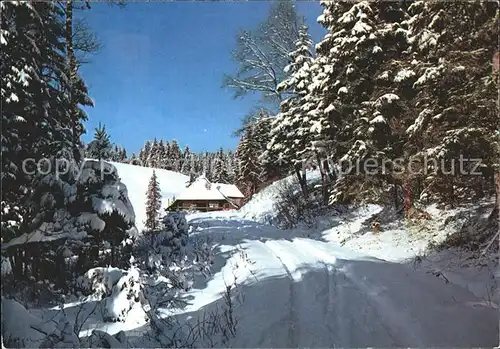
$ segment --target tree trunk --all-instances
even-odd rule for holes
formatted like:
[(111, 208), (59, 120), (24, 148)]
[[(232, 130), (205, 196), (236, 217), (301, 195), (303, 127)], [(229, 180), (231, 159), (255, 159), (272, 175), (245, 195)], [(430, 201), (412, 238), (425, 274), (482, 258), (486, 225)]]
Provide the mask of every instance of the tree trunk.
[(305, 178), (303, 172), (301, 172), (300, 166), (296, 165), (295, 168), (296, 175), (298, 179), (301, 188), (302, 194), (303, 194), (306, 199), (307, 197), (307, 188), (305, 184), (306, 183)]
[(335, 182), (337, 178), (336, 179), (335, 173), (331, 171), (328, 159), (326, 159), (323, 161), (323, 165), (326, 173), (330, 182)]
[(327, 180), (326, 172), (324, 166), (324, 164), (320, 157), (321, 156), (317, 153), (316, 152), (316, 156), (318, 164), (320, 170), (322, 185), (322, 190), (323, 204), (326, 206), (328, 203), (328, 199)]
[(393, 185), (393, 194), (394, 206), (396, 211), (399, 211), (399, 205), (398, 190), (398, 186), (395, 182)]
[[(490, 220), (497, 219), (500, 228), (500, 172), (496, 172), (494, 176), (495, 192), (495, 204), (493, 209), (489, 217)], [(500, 239), (499, 242), (500, 244)]]
[(404, 181), (403, 183), (404, 203), (404, 213), (405, 217), (407, 217), (410, 209), (411, 209), (412, 205), (411, 189), (409, 184), (408, 181)]
[(12, 257), (13, 261), (12, 264), (14, 277), (21, 277), (22, 273), (22, 268), (21, 251), (21, 247), (17, 246), (12, 248)]
[(112, 267), (116, 267), (117, 266), (116, 255), (116, 247), (113, 241), (113, 245), (111, 247), (111, 265)]
[(66, 0), (66, 21), (65, 25), (66, 35), (66, 51), (68, 63), (67, 66), (67, 74), (69, 82), (69, 91), (68, 91), (70, 103), (69, 109), (72, 135), (73, 156), (77, 162), (80, 158), (79, 149), (79, 135), (80, 137), (78, 126), (79, 117), (78, 112), (77, 102), (74, 91), (76, 86), (77, 72), (77, 64), (73, 44), (73, 0)]
[(302, 165), (302, 179), (303, 183), (304, 197), (307, 198), (308, 196), (307, 180), (306, 173), (306, 169), (304, 165)]

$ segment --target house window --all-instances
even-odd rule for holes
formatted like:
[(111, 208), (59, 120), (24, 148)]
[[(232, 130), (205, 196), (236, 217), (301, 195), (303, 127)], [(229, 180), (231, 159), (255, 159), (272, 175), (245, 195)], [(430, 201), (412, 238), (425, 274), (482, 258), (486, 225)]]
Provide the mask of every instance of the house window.
[(209, 208), (218, 208), (219, 206), (220, 205), (216, 202), (209, 202)]

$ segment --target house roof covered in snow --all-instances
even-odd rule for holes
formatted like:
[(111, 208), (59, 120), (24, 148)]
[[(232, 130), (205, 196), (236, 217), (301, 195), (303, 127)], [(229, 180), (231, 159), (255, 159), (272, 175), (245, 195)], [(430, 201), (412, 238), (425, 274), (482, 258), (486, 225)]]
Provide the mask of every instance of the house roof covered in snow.
[(241, 192), (235, 185), (229, 184), (216, 183), (212, 183), (204, 176), (200, 176), (183, 191), (177, 198), (177, 200), (224, 200), (227, 198), (244, 198), (244, 196)]

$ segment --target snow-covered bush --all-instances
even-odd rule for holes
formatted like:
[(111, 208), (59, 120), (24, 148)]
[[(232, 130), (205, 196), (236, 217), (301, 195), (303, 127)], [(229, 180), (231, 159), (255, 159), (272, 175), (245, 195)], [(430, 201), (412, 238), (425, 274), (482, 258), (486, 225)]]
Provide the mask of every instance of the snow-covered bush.
[(126, 186), (121, 182), (115, 167), (103, 161), (89, 160), (72, 167), (63, 159), (54, 157), (50, 163), (51, 171), (37, 177), (34, 185), (35, 190), (29, 201), (27, 218), (22, 228), (26, 233), (7, 242), (3, 241), (2, 247), (9, 253), (15, 253), (19, 248), (32, 258), (26, 260), (16, 259), (16, 263), (28, 263), (27, 267), (12, 266), (14, 273), (23, 273), (25, 278), (32, 277), (36, 280), (53, 279), (57, 287), (66, 288), (80, 275), (90, 268), (107, 265), (128, 267), (127, 245), (123, 241), (136, 234), (134, 210), (128, 197)]
[(314, 226), (316, 222), (315, 218), (325, 212), (326, 208), (322, 203), (321, 195), (312, 190), (307, 198), (305, 198), (300, 191), (300, 186), (297, 180), (294, 177), (294, 180), (280, 183), (278, 187), (278, 196), (276, 201), (274, 204), (275, 218), (273, 223), (279, 227), (285, 229), (294, 228), (300, 224), (304, 224), (309, 227)]
[[(169, 212), (163, 219), (164, 231), (170, 231), (172, 235), (168, 234), (164, 238), (163, 242), (170, 246), (172, 253), (182, 253), (181, 249), (187, 244), (188, 240), (188, 224), (186, 218), (186, 214), (182, 212)], [(165, 239), (165, 238), (169, 240), (167, 242)]]
[(179, 261), (185, 253), (184, 247), (186, 246), (188, 239), (188, 226), (185, 213), (181, 212), (169, 212), (162, 218), (162, 229), (159, 231), (147, 231), (137, 238), (136, 243), (136, 257), (138, 257), (138, 262), (151, 271), (157, 270), (163, 267), (167, 267), (175, 261)]
[(189, 236), (189, 227), (184, 212), (168, 212), (162, 220), (162, 230), (158, 232), (146, 232), (136, 239), (134, 254), (136, 258), (136, 264), (142, 269), (147, 271), (148, 281), (143, 283), (144, 287), (144, 295), (148, 302), (150, 309), (150, 319), (154, 318), (154, 313), (158, 307), (184, 306), (186, 302), (182, 300), (181, 293), (192, 287), (194, 277), (199, 274), (207, 276), (209, 267), (213, 262), (213, 255), (211, 246), (207, 241), (191, 240)]
[(111, 295), (103, 300), (103, 318), (107, 321), (125, 321), (129, 312), (135, 307), (141, 310), (140, 303), (142, 296), (141, 284), (139, 270), (135, 268), (132, 268), (124, 274), (112, 288)]
[(86, 272), (84, 276), (79, 278), (78, 282), (79, 290), (95, 299), (100, 301), (103, 317), (105, 321), (125, 321), (128, 313), (135, 307), (140, 308), (140, 302), (143, 298), (141, 292), (141, 288), (140, 271), (133, 267), (127, 270), (109, 267), (107, 268), (93, 268)]
[(77, 283), (79, 290), (83, 291), (84, 294), (90, 294), (94, 295), (98, 299), (102, 299), (110, 295), (114, 285), (116, 285), (125, 272), (121, 269), (109, 267), (99, 267), (88, 270), (83, 276), (78, 279)]
[(196, 271), (203, 275), (207, 277), (209, 276), (211, 271), (211, 267), (215, 262), (214, 247), (211, 239), (207, 238), (197, 237), (191, 237), (189, 241), (188, 248), (188, 255), (192, 256), (193, 267), (196, 268)]
[(11, 299), (2, 298), (2, 325), (1, 334), (4, 347), (31, 348), (77, 348), (81, 347), (98, 348), (124, 348), (128, 347), (127, 339), (123, 330), (113, 336), (101, 331), (95, 330), (92, 332), (91, 336), (81, 341), (77, 334), (76, 324), (68, 317), (64, 311), (58, 312), (56, 316), (47, 321), (32, 314), (21, 304)]
[(188, 242), (188, 225), (186, 219), (185, 214), (180, 212), (167, 212), (166, 216), (162, 220), (162, 229), (156, 232), (146, 231), (136, 239), (134, 252), (135, 262), (142, 270), (146, 271), (149, 278), (144, 284), (144, 294), (149, 304), (150, 311), (154, 313), (159, 306), (166, 307), (170, 307), (174, 305), (179, 305), (179, 291), (184, 290), (188, 290), (191, 286), (190, 278), (188, 275), (192, 263), (189, 262), (185, 248)]

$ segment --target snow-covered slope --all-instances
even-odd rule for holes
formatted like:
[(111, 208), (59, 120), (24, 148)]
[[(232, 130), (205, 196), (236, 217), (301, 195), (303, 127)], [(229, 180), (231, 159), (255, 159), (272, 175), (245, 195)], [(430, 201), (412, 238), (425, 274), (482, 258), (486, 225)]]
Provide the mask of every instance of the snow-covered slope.
[(162, 197), (163, 208), (166, 208), (168, 202), (173, 196), (177, 196), (185, 189), (187, 181), (189, 180), (188, 176), (182, 174), (177, 172), (161, 169), (157, 169), (121, 163), (111, 162), (117, 169), (122, 182), (127, 186), (129, 198), (133, 206), (136, 217), (136, 225), (139, 232), (144, 228), (146, 195), (148, 184), (154, 170), (160, 186)]
[[(294, 185), (300, 190), (298, 183), (296, 180), (295, 175), (292, 175), (275, 182), (271, 184), (252, 197), (244, 206), (240, 208), (239, 213), (241, 217), (263, 223), (270, 223), (275, 216), (275, 211), (274, 206), (279, 197), (281, 188), (285, 186)], [(307, 171), (307, 180), (309, 184), (317, 182), (320, 180), (320, 171)]]
[(292, 182), (291, 178), (287, 176), (287, 178), (274, 182), (253, 196), (239, 211), (240, 215), (245, 218), (263, 223), (269, 222), (273, 217), (273, 208), (279, 194), (279, 188), (282, 186)]

